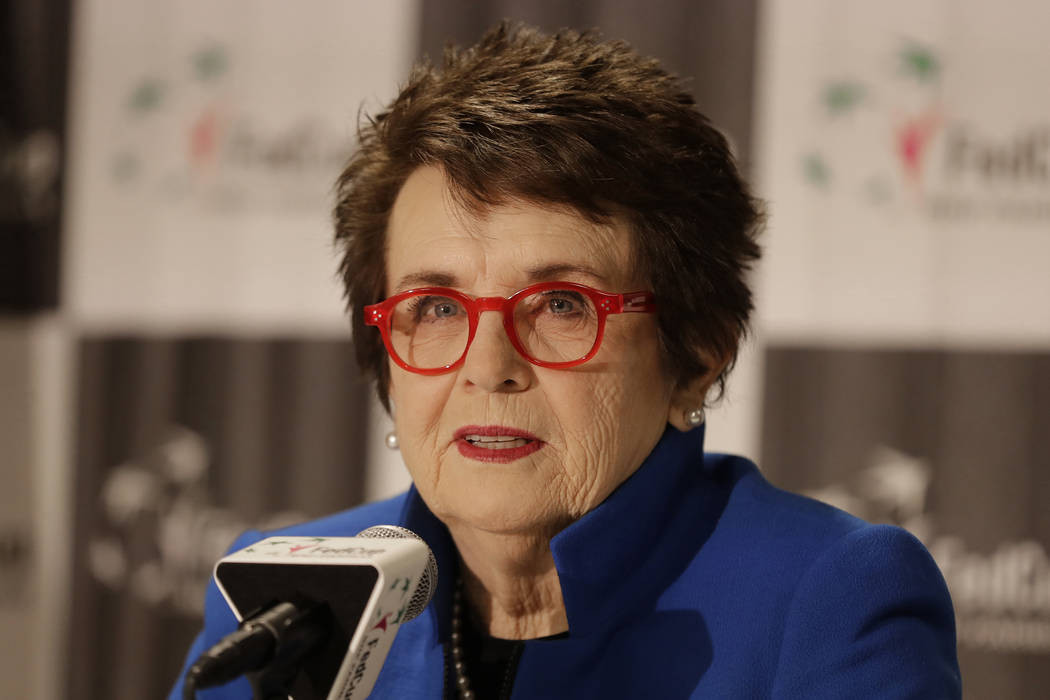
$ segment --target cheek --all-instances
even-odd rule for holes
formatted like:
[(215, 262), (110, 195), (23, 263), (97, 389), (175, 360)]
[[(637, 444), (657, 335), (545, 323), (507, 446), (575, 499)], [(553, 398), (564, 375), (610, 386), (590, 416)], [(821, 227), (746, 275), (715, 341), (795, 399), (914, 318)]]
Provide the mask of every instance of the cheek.
[(394, 367), (391, 377), (390, 392), (395, 430), (399, 439), (402, 456), (410, 472), (415, 477), (418, 465), (433, 464), (433, 456), (438, 447), (438, 438), (440, 434), (440, 423), (451, 389), (451, 376), (426, 377), (412, 374)]
[[(626, 398), (626, 389), (620, 376), (614, 379), (596, 383), (585, 394), (589, 409), (581, 414), (578, 427), (582, 431), (581, 444), (588, 445), (601, 456), (606, 457), (603, 453), (614, 446), (619, 430), (626, 427), (620, 424), (619, 417)], [(597, 463), (604, 463), (604, 458)]]
[(549, 398), (552, 414), (558, 418), (561, 428), (565, 459), (564, 476), (573, 494), (578, 495), (600, 486), (610, 473), (618, 469), (620, 445), (624, 430), (630, 429), (622, 423), (623, 409), (628, 400), (622, 377), (604, 377), (576, 384)]
[(420, 417), (435, 412), (439, 413), (447, 400), (450, 375), (425, 376), (405, 371), (391, 362), (389, 392), (395, 421), (404, 418), (418, 421)]
[(565, 396), (561, 405), (573, 407), (565, 415), (567, 447), (576, 453), (573, 460), (582, 462), (593, 478), (619, 478), (628, 474), (639, 465), (665, 428), (671, 400), (671, 383), (664, 375), (654, 351), (650, 353), (625, 353), (624, 360), (615, 371), (600, 375), (576, 388), (571, 397)]

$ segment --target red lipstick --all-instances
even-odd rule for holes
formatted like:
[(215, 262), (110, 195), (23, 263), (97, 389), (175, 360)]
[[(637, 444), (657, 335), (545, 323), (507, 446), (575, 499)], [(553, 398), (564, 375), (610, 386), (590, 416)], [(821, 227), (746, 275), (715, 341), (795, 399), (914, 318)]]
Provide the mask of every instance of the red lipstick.
[(454, 435), (457, 448), (464, 457), (487, 463), (508, 463), (529, 455), (543, 447), (545, 443), (527, 431), (505, 426), (482, 426), (473, 425), (460, 428)]

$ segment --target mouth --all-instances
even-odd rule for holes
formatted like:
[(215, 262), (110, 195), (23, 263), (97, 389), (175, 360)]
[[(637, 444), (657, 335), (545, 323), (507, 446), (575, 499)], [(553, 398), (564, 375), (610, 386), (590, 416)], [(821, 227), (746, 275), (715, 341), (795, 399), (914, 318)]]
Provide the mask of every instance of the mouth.
[(463, 456), (477, 461), (486, 462), (508, 463), (533, 453), (543, 447), (545, 443), (526, 431), (506, 426), (466, 426), (456, 431), (455, 440), (458, 449)]

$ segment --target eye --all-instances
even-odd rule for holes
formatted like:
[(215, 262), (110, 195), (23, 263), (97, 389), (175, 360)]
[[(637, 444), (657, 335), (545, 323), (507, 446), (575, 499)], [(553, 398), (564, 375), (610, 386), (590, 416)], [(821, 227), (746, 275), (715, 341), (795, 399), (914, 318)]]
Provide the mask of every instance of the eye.
[(554, 289), (530, 297), (528, 304), (534, 315), (539, 316), (545, 316), (549, 318), (574, 319), (592, 316), (593, 309), (588, 298), (574, 290), (566, 289)]
[(449, 301), (444, 301), (442, 302), (436, 303), (431, 307), (431, 311), (434, 316), (438, 318), (446, 318), (454, 316), (460, 311), (457, 305)]
[(463, 310), (458, 301), (448, 297), (428, 295), (412, 297), (407, 307), (415, 322), (420, 323), (442, 321), (455, 318), (461, 314)]
[(561, 314), (572, 313), (575, 309), (575, 305), (573, 301), (564, 297), (559, 296), (557, 297), (551, 297), (548, 301), (548, 307), (551, 312), (557, 314)]

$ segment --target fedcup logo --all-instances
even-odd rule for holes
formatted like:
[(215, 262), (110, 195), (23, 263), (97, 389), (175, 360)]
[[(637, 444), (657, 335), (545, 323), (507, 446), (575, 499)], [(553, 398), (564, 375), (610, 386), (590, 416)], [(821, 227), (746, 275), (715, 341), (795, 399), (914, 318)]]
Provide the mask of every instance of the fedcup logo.
[(333, 542), (332, 538), (320, 537), (306, 537), (291, 539), (268, 539), (258, 544), (247, 547), (243, 551), (247, 553), (273, 557), (334, 558), (367, 558), (382, 554), (388, 550), (381, 545), (372, 545), (368, 546), (339, 544), (331, 545), (324, 543)]
[[(930, 146), (943, 129), (945, 110), (940, 92), (941, 62), (935, 50), (915, 42), (907, 42), (898, 47), (889, 61), (877, 61), (819, 83), (813, 106), (821, 140), (810, 144), (801, 157), (802, 175), (812, 187), (828, 192), (845, 193), (874, 205), (884, 204), (902, 195), (902, 188), (915, 192), (921, 192), (924, 172), (929, 159)], [(857, 144), (868, 144), (872, 150), (858, 155)]]
[(875, 208), (897, 207), (931, 220), (997, 219), (1023, 223), (1050, 221), (1050, 119), (1040, 111), (1027, 121), (1014, 115), (996, 120), (992, 112), (978, 114), (972, 106), (981, 87), (955, 78), (950, 91), (945, 86), (952, 67), (936, 46), (916, 41), (894, 39), (886, 50), (844, 62), (849, 68), (816, 83), (810, 106), (815, 136), (799, 154), (799, 175), (816, 193)]
[(152, 70), (129, 79), (118, 103), (106, 105), (110, 126), (105, 174), (117, 193), (149, 198), (156, 203), (196, 208), (221, 214), (261, 208), (297, 211), (325, 206), (325, 194), (351, 152), (352, 142), (338, 116), (289, 100), (276, 110), (259, 94), (245, 93), (241, 87), (252, 80), (250, 60), (228, 44), (202, 41), (195, 47), (191, 38), (187, 48), (152, 57)]

